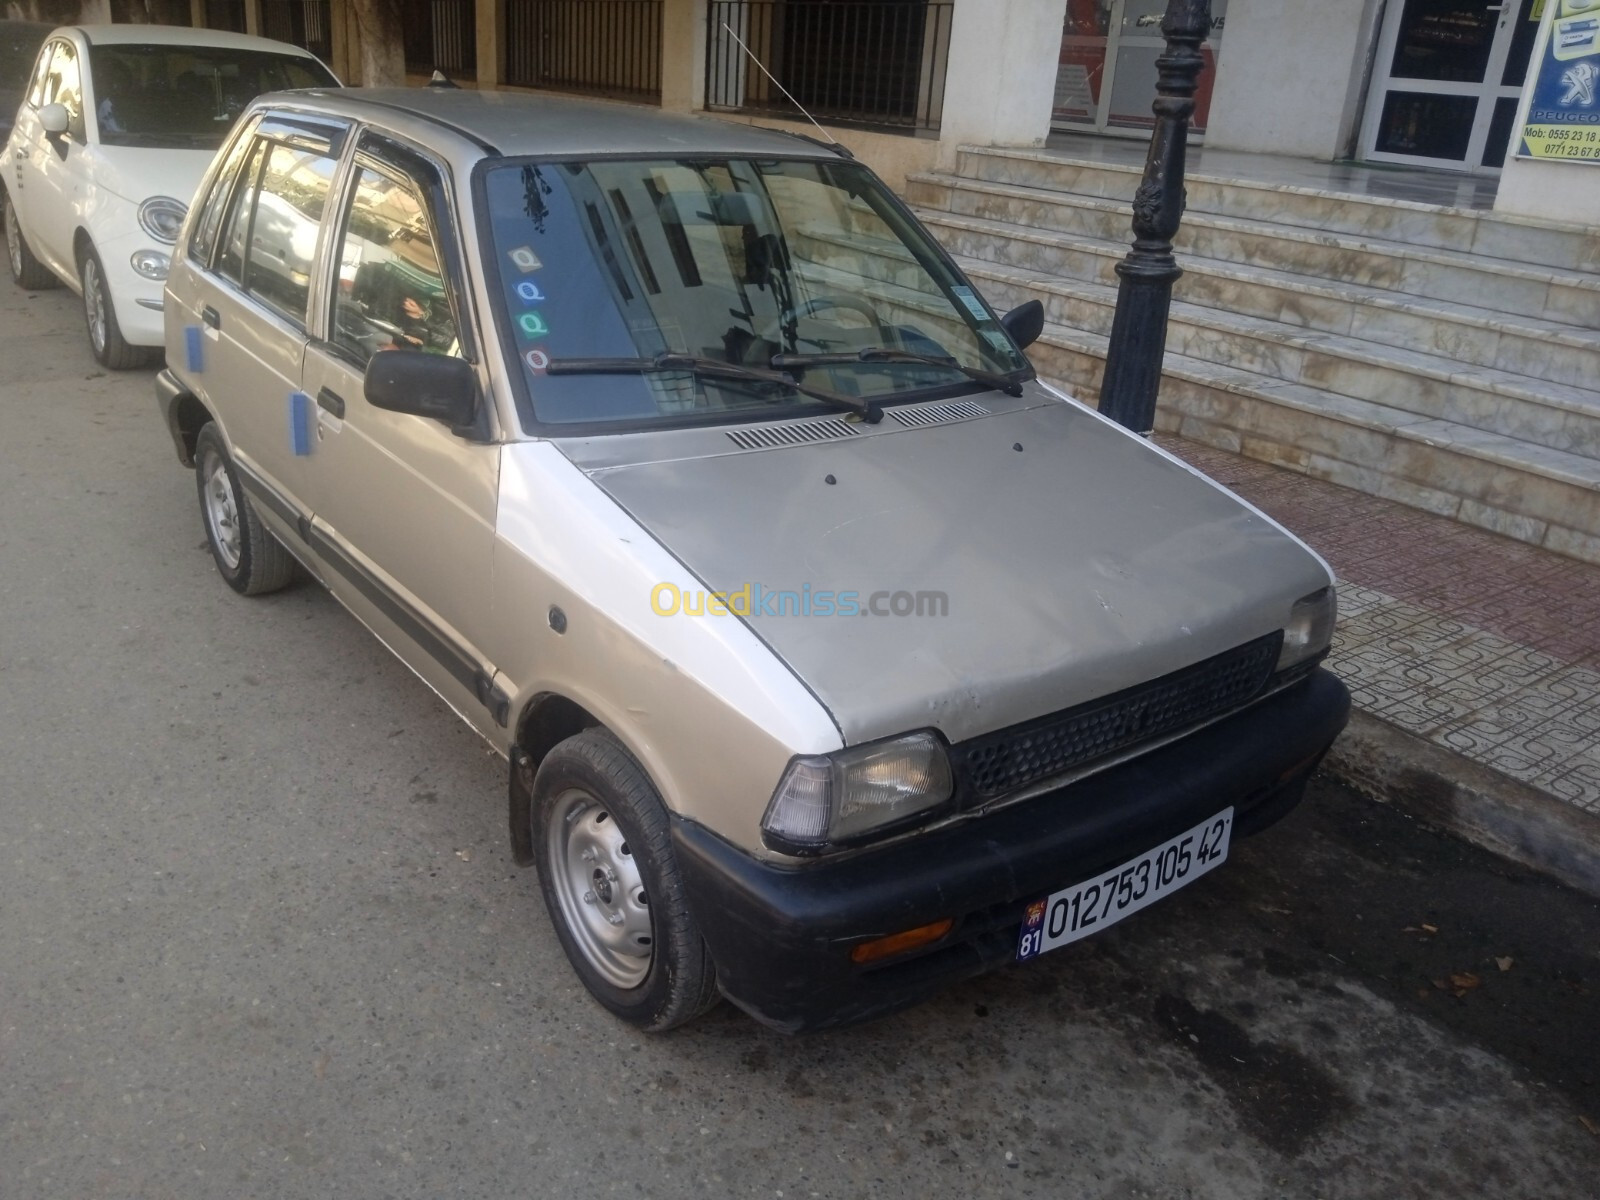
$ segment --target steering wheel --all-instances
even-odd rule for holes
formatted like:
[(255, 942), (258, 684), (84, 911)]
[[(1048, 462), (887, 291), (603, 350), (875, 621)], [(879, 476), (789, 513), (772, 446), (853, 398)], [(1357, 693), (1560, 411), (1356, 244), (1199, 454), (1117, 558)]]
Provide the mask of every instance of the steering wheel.
[[(876, 333), (878, 345), (889, 345), (891, 335), (878, 312), (869, 304), (851, 296), (819, 295), (806, 300), (797, 306), (797, 315), (814, 316), (821, 309), (846, 309), (865, 317)], [(780, 342), (783, 323), (782, 318), (776, 318), (760, 331), (758, 338), (770, 342)]]

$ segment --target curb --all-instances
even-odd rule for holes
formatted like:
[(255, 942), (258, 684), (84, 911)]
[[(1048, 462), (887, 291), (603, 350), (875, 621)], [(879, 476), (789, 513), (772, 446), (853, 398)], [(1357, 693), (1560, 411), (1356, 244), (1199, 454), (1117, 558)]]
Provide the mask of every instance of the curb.
[(1372, 800), (1391, 804), (1423, 822), (1600, 898), (1600, 818), (1357, 709), (1323, 764), (1324, 769)]

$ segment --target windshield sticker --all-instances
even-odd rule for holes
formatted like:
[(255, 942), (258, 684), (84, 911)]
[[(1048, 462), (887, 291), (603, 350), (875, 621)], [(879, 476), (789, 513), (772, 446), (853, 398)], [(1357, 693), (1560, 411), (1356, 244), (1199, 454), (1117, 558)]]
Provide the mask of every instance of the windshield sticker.
[(311, 398), (303, 391), (294, 391), (289, 395), (289, 428), (292, 451), (295, 456), (305, 456), (311, 454), (310, 421)]
[(965, 306), (976, 320), (985, 321), (989, 320), (989, 315), (982, 302), (969, 287), (957, 285), (951, 289), (956, 298)]
[(981, 337), (995, 350), (1001, 352), (1006, 352), (1010, 350), (1010, 343), (1005, 334), (995, 329), (985, 329), (979, 331)]
[(194, 373), (203, 373), (204, 367), (204, 359), (203, 350), (204, 340), (201, 328), (197, 326), (191, 325), (184, 328), (185, 340), (187, 369)]
[(513, 264), (524, 273), (529, 273), (540, 269), (543, 264), (531, 247), (525, 245), (508, 251), (508, 256)]
[(515, 289), (519, 298), (526, 304), (532, 305), (543, 302), (546, 298), (536, 283), (530, 280), (518, 282)]
[(550, 331), (541, 314), (535, 310), (522, 313), (518, 319), (518, 324), (524, 336), (530, 339), (537, 339), (548, 335)]
[(525, 353), (523, 357), (526, 364), (531, 372), (537, 375), (545, 374), (550, 362), (549, 356), (544, 350), (534, 349)]

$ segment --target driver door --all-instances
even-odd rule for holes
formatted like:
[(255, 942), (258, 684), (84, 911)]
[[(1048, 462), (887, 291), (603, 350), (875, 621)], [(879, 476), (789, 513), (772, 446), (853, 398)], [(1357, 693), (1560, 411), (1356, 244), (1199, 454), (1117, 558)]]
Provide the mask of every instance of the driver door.
[(474, 339), (463, 322), (460, 279), (441, 170), (419, 156), (367, 134), (353, 162), (329, 260), (324, 336), (313, 340), (306, 353), (303, 387), (317, 405), (315, 439), (309, 465), (314, 547), (330, 568), (329, 581), (335, 593), (473, 725), (487, 736), (495, 720), (504, 721), (503, 700), (492, 693), (493, 668), (483, 649), (489, 638), (491, 564), (499, 462), (499, 448), (476, 433), (453, 431), (438, 421), (376, 408), (364, 399), (364, 370), (373, 356), (395, 348), (473, 358)]
[[(86, 136), (83, 109), (82, 64), (74, 44), (62, 37), (47, 43), (48, 62), (36, 93), (37, 103), (26, 104), (19, 116), (19, 132), (26, 135), (17, 139), (18, 222), (36, 258), (66, 278), (77, 280), (77, 264), (73, 261), (72, 236), (82, 204), (80, 171)], [(69, 110), (68, 132), (55, 139), (46, 136), (37, 110), (55, 102)]]

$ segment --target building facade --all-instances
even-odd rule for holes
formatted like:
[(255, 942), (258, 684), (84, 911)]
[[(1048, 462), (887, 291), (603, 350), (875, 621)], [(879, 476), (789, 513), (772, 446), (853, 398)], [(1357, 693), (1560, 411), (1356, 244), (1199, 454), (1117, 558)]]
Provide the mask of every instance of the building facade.
[[(797, 111), (802, 107), (896, 183), (912, 172), (951, 161), (958, 144), (1041, 146), (1054, 133), (1137, 139), (1148, 134), (1166, 0), (402, 0), (406, 69), (420, 77), (438, 69), (465, 86), (553, 89), (815, 130)], [(1209, 147), (1320, 159), (1415, 166), (1491, 176), (1505, 172), (1507, 207), (1531, 215), (1600, 223), (1600, 195), (1585, 165), (1513, 162), (1522, 103), (1542, 35), (1558, 11), (1600, 9), (1600, 0), (1215, 0), (1195, 121), (1196, 135)], [(85, 17), (173, 20), (259, 33), (298, 43), (321, 55), (347, 80), (360, 83), (359, 29), (350, 0), (82, 0)], [(72, 0), (11, 0), (16, 11), (74, 7)]]

